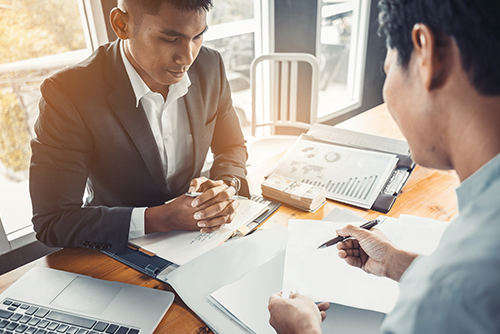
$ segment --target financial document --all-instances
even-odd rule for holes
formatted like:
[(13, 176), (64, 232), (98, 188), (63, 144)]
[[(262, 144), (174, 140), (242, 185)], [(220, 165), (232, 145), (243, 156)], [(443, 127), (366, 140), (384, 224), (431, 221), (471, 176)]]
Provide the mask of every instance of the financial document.
[(355, 205), (364, 208), (371, 208), (387, 181), (394, 171), (398, 160), (397, 155), (347, 147), (319, 142), (300, 137), (281, 159), (277, 165), (270, 173), (279, 175), (325, 189), (327, 198)]

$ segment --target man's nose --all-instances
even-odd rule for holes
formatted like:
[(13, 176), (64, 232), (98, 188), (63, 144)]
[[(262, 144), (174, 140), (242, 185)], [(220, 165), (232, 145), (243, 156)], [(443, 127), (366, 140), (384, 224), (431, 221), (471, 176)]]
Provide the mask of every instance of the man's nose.
[(191, 65), (195, 58), (195, 52), (193, 43), (188, 41), (180, 45), (176, 53), (175, 61), (177, 64), (184, 65), (188, 66)]

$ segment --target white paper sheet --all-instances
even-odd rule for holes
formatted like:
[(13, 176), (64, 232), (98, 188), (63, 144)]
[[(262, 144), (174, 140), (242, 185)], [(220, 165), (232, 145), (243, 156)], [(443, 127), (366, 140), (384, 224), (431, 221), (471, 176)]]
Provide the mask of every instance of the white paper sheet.
[[(280, 254), (247, 274), (240, 279), (217, 290), (211, 294), (213, 299), (217, 299), (222, 313), (226, 315), (226, 322), (220, 322), (215, 316), (209, 315), (216, 327), (217, 332), (231, 334), (240, 333), (245, 328), (250, 332), (261, 334), (276, 333), (269, 324), (268, 300), (271, 294), (281, 291), (283, 279), (284, 251)], [(324, 333), (376, 334), (384, 317), (383, 313), (374, 312), (332, 303), (327, 313), (327, 317), (321, 326)], [(234, 331), (234, 328), (220, 326), (228, 322), (230, 318), (242, 326), (240, 331)], [(201, 307), (195, 311), (205, 312)], [(358, 222), (361, 217), (357, 216)]]
[[(167, 276), (168, 283), (173, 287), (185, 303), (216, 333), (238, 334), (249, 333), (210, 302), (207, 297), (213, 292), (226, 285), (233, 283), (251, 271), (283, 252), (285, 248), (287, 233), (287, 228), (277, 225), (255, 233), (249, 236), (226, 243), (204, 254), (182, 266)], [(261, 291), (259, 286), (249, 285), (248, 290)], [(276, 280), (276, 293), (281, 289), (281, 281)], [(262, 297), (268, 300), (269, 296)], [(269, 319), (262, 319), (263, 322)]]
[(201, 233), (198, 231), (180, 231), (160, 232), (146, 235), (138, 238), (130, 239), (131, 243), (150, 251), (161, 257), (179, 265), (182, 265), (216, 247), (228, 239), (237, 229), (253, 220), (269, 208), (264, 204), (249, 200), (240, 200), (240, 205), (234, 219), (231, 223), (220, 229), (211, 233)]
[[(324, 221), (302, 220), (290, 220), (288, 225), (289, 231), (285, 261), (283, 292), (293, 289), (309, 296), (315, 301), (327, 301), (349, 306), (386, 313), (390, 312), (394, 306), (399, 294), (398, 283), (389, 279), (367, 274), (359, 268), (351, 267), (338, 257), (338, 249), (334, 246), (321, 249), (316, 249), (319, 245), (335, 236), (336, 230), (341, 228), (346, 224)], [(437, 246), (447, 224), (442, 222), (410, 216), (403, 216), (401, 220), (386, 218), (384, 222), (377, 227), (381, 230), (399, 247), (427, 255), (433, 252)]]
[(354, 223), (358, 225), (357, 223), (362, 223), (366, 221), (365, 219), (361, 217), (349, 210), (344, 208), (341, 209), (337, 207), (336, 206), (333, 210), (322, 219), (324, 221), (337, 222), (350, 223)]
[(211, 302), (224, 312), (227, 316), (231, 317), (250, 332), (258, 334), (274, 334), (275, 330), (270, 326), (269, 321), (270, 314), (267, 307), (269, 298), (272, 294), (280, 291), (283, 277), (284, 251), (278, 255), (252, 271), (237, 281), (221, 288), (212, 293), (208, 298)]

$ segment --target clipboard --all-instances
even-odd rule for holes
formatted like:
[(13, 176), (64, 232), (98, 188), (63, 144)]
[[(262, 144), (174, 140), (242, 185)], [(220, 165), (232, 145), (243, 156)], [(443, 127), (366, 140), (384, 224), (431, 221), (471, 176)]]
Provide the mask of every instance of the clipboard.
[[(328, 191), (326, 197), (331, 199), (367, 209), (374, 210), (383, 213), (388, 213), (392, 207), (412, 172), (415, 166), (415, 164), (411, 157), (409, 147), (406, 141), (399, 140), (378, 136), (342, 129), (327, 125), (321, 124), (314, 124), (306, 134), (301, 135), (297, 141), (302, 140), (330, 145), (339, 149), (346, 148), (369, 152), (390, 154), (397, 157), (397, 163), (395, 163), (393, 168), (389, 170), (384, 179), (379, 179), (380, 185), (380, 189), (379, 193), (372, 193), (374, 200), (370, 207), (363, 206), (336, 198), (328, 197)], [(286, 158), (286, 153), (277, 165), (280, 166)], [(275, 167), (268, 175), (272, 173), (280, 174)], [(327, 188), (328, 184), (322, 184), (323, 187)], [(289, 175), (283, 175), (287, 177), (292, 177)]]
[[(118, 254), (102, 250), (102, 252), (116, 260), (125, 264), (140, 272), (163, 282), (167, 282), (167, 275), (179, 267), (180, 266), (157, 255), (132, 244), (129, 244), (125, 253), (123, 254)], [(278, 202), (269, 200), (256, 195), (251, 195), (251, 200), (257, 202), (267, 204), (268, 210), (263, 213), (252, 221), (247, 224), (247, 229), (240, 233), (241, 236), (248, 235), (252, 233), (271, 215), (282, 205)]]

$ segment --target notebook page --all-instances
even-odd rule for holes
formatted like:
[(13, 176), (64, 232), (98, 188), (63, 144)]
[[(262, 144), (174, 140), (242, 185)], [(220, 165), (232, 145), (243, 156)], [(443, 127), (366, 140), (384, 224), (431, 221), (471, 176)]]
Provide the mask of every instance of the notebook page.
[(211, 233), (202, 233), (198, 231), (182, 231), (178, 230), (166, 232), (159, 232), (136, 238), (129, 240), (132, 244), (152, 252), (158, 256), (177, 264), (182, 265), (204, 253), (214, 248), (225, 241), (240, 227), (252, 221), (261, 214), (267, 210), (266, 204), (256, 202), (251, 200), (239, 200), (240, 205), (233, 221), (229, 224), (218, 230)]

